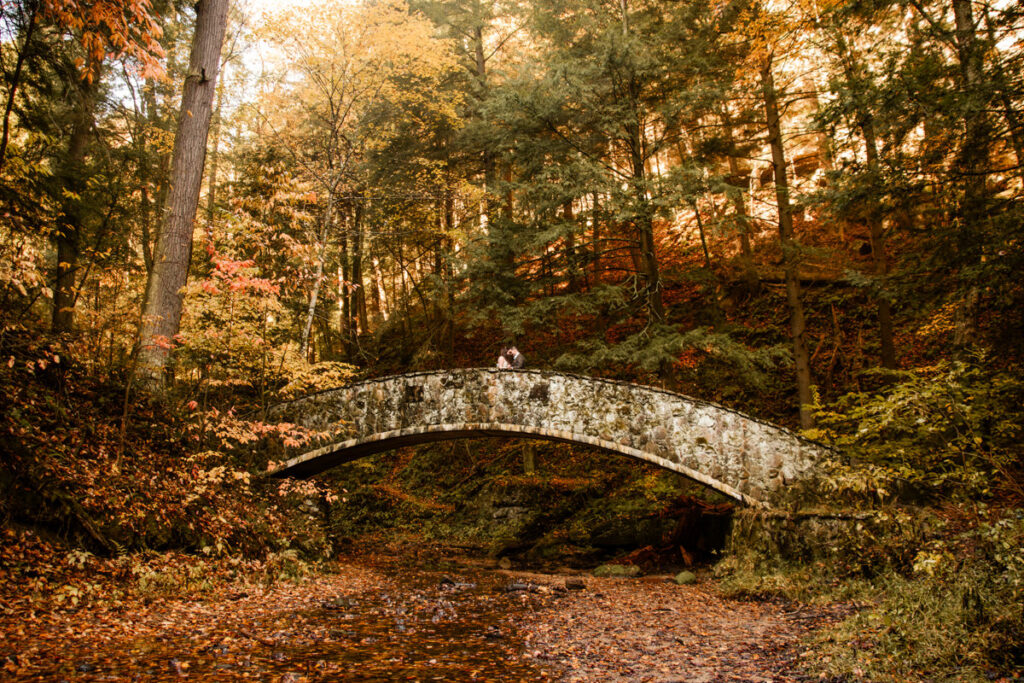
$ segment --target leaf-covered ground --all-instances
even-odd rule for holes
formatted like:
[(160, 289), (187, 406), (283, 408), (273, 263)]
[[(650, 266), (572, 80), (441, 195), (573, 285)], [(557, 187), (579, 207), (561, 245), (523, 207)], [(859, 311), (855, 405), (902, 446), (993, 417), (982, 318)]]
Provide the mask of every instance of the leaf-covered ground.
[(137, 595), (112, 602), (98, 600), (63, 609), (40, 609), (36, 600), (8, 600), (0, 612), (0, 678), (6, 681), (251, 680), (295, 683), (299, 681), (456, 680), (527, 681), (802, 681), (799, 638), (830, 618), (825, 612), (723, 600), (706, 586), (677, 586), (660, 578), (622, 579), (583, 577), (584, 589), (566, 589), (567, 575), (506, 572), (432, 560), (366, 554), (337, 563), (334, 573), (268, 585), (243, 581), (186, 598)]
[[(585, 577), (586, 590), (573, 591), (548, 608), (530, 613), (520, 623), (524, 636), (525, 657), (561, 666), (564, 681), (632, 681), (708, 683), (723, 681), (793, 681), (812, 680), (801, 670), (801, 637), (850, 611), (846, 605), (826, 609), (722, 599), (709, 584), (678, 586), (667, 577), (654, 576), (634, 579)], [(535, 577), (540, 584), (550, 583), (551, 577)]]

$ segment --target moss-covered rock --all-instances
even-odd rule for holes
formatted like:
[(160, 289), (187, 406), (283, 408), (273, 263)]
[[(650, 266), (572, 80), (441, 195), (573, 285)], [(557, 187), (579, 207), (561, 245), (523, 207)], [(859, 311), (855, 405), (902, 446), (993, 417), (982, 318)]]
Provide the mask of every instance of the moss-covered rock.
[(687, 571), (681, 571), (674, 578), (675, 583), (679, 585), (688, 585), (696, 583), (696, 576), (693, 572)]
[(597, 567), (592, 572), (595, 577), (603, 577), (626, 578), (638, 576), (640, 572), (639, 567), (632, 565), (605, 564)]

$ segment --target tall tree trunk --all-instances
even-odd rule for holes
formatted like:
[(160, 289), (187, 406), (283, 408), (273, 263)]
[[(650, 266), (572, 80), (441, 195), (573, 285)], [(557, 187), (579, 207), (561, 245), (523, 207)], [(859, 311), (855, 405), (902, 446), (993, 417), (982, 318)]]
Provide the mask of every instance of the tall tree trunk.
[(709, 274), (713, 274), (713, 268), (707, 243), (705, 231), (702, 218), (698, 204), (695, 200), (691, 200), (690, 203), (695, 216), (705, 262), (705, 268)]
[[(750, 235), (751, 229), (751, 221), (746, 211), (746, 207), (742, 189), (737, 187), (732, 197), (735, 214), (739, 228), (740, 262), (744, 280), (750, 293), (757, 294), (760, 290), (760, 280), (755, 263)], [(728, 160), (730, 171), (730, 177), (739, 179), (741, 176), (737, 158), (730, 153)]]
[[(339, 329), (345, 357), (349, 358), (351, 354), (353, 332), (353, 314), (351, 294), (351, 268), (349, 243), (350, 235), (349, 225), (353, 219), (353, 215), (345, 215), (345, 224), (340, 242), (340, 252), (339, 259), (341, 270), (338, 293), (340, 305), (340, 312)], [(353, 206), (353, 211), (357, 210)]]
[(659, 266), (654, 238), (653, 223), (650, 204), (646, 197), (646, 191), (638, 188), (638, 198), (642, 192), (644, 196), (641, 202), (641, 213), (637, 216), (640, 258), (643, 270), (649, 318), (653, 322), (662, 323), (666, 318), (662, 295), (662, 288), (660, 279)]
[(363, 272), (363, 210), (362, 203), (358, 202), (355, 208), (352, 233), (352, 251), (353, 317), (358, 319), (358, 334), (366, 334), (368, 330), (367, 310)]
[[(833, 140), (823, 128), (815, 126), (815, 135), (817, 146), (819, 168), (827, 172), (835, 171)], [(821, 111), (820, 88), (813, 78), (806, 82), (805, 90), (814, 110), (816, 117)], [(824, 87), (827, 91), (827, 82)]]
[(326, 252), (331, 222), (333, 221), (334, 191), (327, 191), (327, 203), (324, 211), (319, 238), (318, 256), (314, 282), (310, 297), (306, 318), (300, 340), (300, 356), (304, 361), (308, 360), (309, 341), (321, 287), (324, 280), (324, 272)]
[(152, 390), (164, 389), (171, 345), (179, 330), (183, 300), (183, 288), (187, 280), (192, 250), (193, 229), (202, 179), (213, 100), (228, 12), (229, 0), (199, 0), (196, 5), (196, 24), (175, 139), (167, 210), (157, 242), (153, 269), (148, 279), (146, 298), (140, 334), (140, 347), (136, 371), (139, 378)]
[(592, 222), (592, 260), (593, 280), (595, 284), (600, 283), (601, 263), (601, 220), (600, 199), (598, 193), (593, 193)]
[[(959, 165), (963, 173), (963, 194), (960, 209), (960, 222), (958, 236), (958, 249), (968, 263), (975, 262), (983, 257), (978, 248), (983, 242), (977, 236), (988, 216), (987, 182), (990, 142), (990, 129), (988, 115), (989, 96), (985, 91), (982, 46), (977, 39), (971, 0), (953, 0), (954, 32), (959, 65), (962, 94), (968, 103), (964, 115), (964, 133)], [(955, 346), (966, 347), (975, 336), (977, 309), (980, 293), (975, 284), (960, 299), (954, 316), (956, 320)]]
[(455, 359), (455, 292), (454, 273), (452, 263), (452, 235), (454, 231), (455, 215), (454, 195), (451, 189), (451, 179), (449, 179), (449, 187), (446, 191), (444, 203), (444, 234), (442, 243), (444, 254), (442, 273), (442, 280), (446, 297), (447, 309), (445, 323), (445, 355), (448, 366), (453, 367)]
[[(880, 192), (881, 170), (873, 116), (863, 98), (864, 90), (857, 57), (853, 54), (841, 32), (841, 27), (836, 27), (835, 38), (847, 86), (853, 94), (858, 117), (858, 125), (864, 141), (867, 165), (875, 189), (869, 198), (866, 208), (875, 276), (883, 280), (889, 272), (881, 203), (876, 192)], [(884, 294), (879, 293), (875, 296), (877, 309), (882, 366), (889, 369), (896, 369), (897, 363), (894, 341), (891, 304)]]
[(52, 320), (52, 329), (56, 332), (68, 332), (73, 328), (76, 296), (75, 284), (80, 244), (84, 227), (84, 211), (82, 196), (85, 192), (85, 163), (89, 137), (93, 128), (97, 98), (97, 85), (99, 80), (98, 73), (96, 78), (78, 83), (78, 98), (75, 105), (73, 124), (66, 155), (59, 175), (64, 193), (61, 199), (61, 212), (54, 235), (57, 253)]
[[(641, 265), (644, 278), (649, 320), (656, 323), (663, 323), (666, 319), (662, 295), (662, 289), (653, 231), (653, 208), (648, 194), (645, 152), (644, 128), (639, 100), (639, 86), (636, 81), (635, 75), (631, 75), (626, 87), (630, 112), (630, 118), (626, 125), (628, 131), (634, 198), (637, 204), (635, 218), (639, 244)], [(627, 0), (620, 0), (622, 31), (623, 39), (629, 36), (629, 16)]]
[(387, 315), (385, 305), (384, 279), (382, 276), (378, 258), (374, 256), (371, 260), (371, 278), (372, 282), (371, 295), (371, 300), (375, 316), (379, 319), (386, 319)]
[(212, 142), (212, 148), (210, 158), (210, 168), (208, 176), (208, 181), (206, 215), (207, 229), (212, 230), (216, 204), (217, 179), (219, 162), (220, 132), (221, 132), (224, 91), (225, 87), (223, 79), (220, 79), (217, 86), (216, 106), (212, 116), (212, 128), (211, 132)]
[(952, 0), (955, 25), (955, 38), (963, 93), (970, 105), (965, 109), (963, 146), (960, 151), (960, 160), (964, 175), (964, 192), (961, 210), (963, 222), (961, 226), (961, 246), (970, 247), (976, 242), (970, 232), (978, 228), (977, 223), (984, 216), (989, 139), (987, 104), (983, 95), (983, 55), (977, 38), (971, 0)]
[[(875, 274), (880, 280), (884, 280), (889, 271), (881, 203), (873, 196), (869, 202), (868, 219), (873, 262)], [(889, 369), (897, 368), (891, 305), (884, 293), (879, 292), (876, 296), (882, 366)], [(868, 169), (876, 181), (882, 177), (878, 156), (877, 144), (872, 117), (866, 113), (859, 124), (865, 144)]]
[(155, 85), (151, 79), (147, 79), (142, 88), (142, 98), (146, 121), (140, 149), (140, 171), (141, 201), (142, 215), (140, 221), (140, 239), (143, 262), (148, 276), (152, 269), (153, 262), (152, 245), (152, 226), (158, 211), (155, 197), (151, 195), (150, 187), (154, 180), (153, 164), (149, 148), (151, 132), (155, 124), (156, 110)]
[(567, 269), (567, 280), (568, 292), (573, 293), (578, 292), (580, 288), (579, 277), (580, 274), (577, 265), (577, 260), (575, 238), (575, 230), (573, 208), (573, 204), (572, 200), (568, 200), (563, 203), (563, 218), (566, 223), (565, 252), (565, 256)]
[[(503, 262), (499, 255), (504, 253), (503, 245), (505, 228), (496, 231), (493, 220), (499, 200), (495, 193), (497, 178), (495, 154), (489, 149), (484, 149), (481, 153), (484, 187), (482, 206), (481, 226), (486, 228), (486, 236), (489, 242), (492, 257), (498, 261)], [(486, 101), (489, 89), (484, 28), (482, 21), (472, 28), (472, 45), (473, 73), (476, 83), (476, 98), (478, 105)], [(479, 11), (479, 3), (475, 3), (474, 8)]]
[(807, 429), (813, 427), (813, 417), (809, 407), (812, 403), (810, 357), (805, 337), (806, 326), (799, 281), (799, 245), (794, 238), (793, 219), (789, 195), (790, 191), (786, 171), (786, 159), (778, 105), (778, 97), (773, 80), (771, 55), (767, 55), (761, 70), (761, 83), (766, 115), (766, 123), (774, 170), (779, 220), (779, 231), (783, 257), (783, 266), (788, 306), (790, 310), (790, 327), (795, 362), (801, 427)]
[(730, 185), (737, 189), (731, 197), (739, 230), (740, 254), (740, 263), (749, 293), (754, 294), (758, 293), (760, 289), (760, 280), (754, 262), (752, 247), (750, 237), (751, 222), (747, 213), (742, 187), (739, 183), (741, 172), (738, 159), (734, 150), (733, 123), (727, 107), (723, 106), (720, 114), (723, 124), (724, 133), (729, 150), (727, 157), (730, 176)]
[[(166, 201), (168, 185), (167, 178), (170, 166), (170, 155), (165, 152), (158, 153), (154, 171), (152, 156), (156, 153), (152, 151), (145, 156), (143, 187), (144, 212), (141, 224), (141, 244), (143, 259), (148, 277), (152, 271), (154, 256), (153, 227), (161, 216)], [(147, 129), (146, 146), (152, 145), (152, 132), (159, 128), (159, 114), (156, 96), (156, 82), (152, 79), (147, 79), (143, 88), (143, 100), (146, 110)], [(150, 196), (150, 184), (155, 184), (156, 193)]]
[(641, 127), (638, 120), (630, 124), (632, 167), (632, 181), (637, 210), (635, 214), (636, 227), (638, 235), (640, 264), (645, 281), (645, 288), (649, 318), (652, 322), (661, 323), (665, 321), (665, 315), (657, 254), (654, 240), (652, 206), (647, 194), (646, 177), (642, 151), (643, 144)]
[(2, 129), (2, 136), (0, 136), (0, 171), (4, 167), (9, 140), (10, 130), (10, 121), (14, 107), (18, 88), (20, 84), (23, 67), (31, 46), (31, 42), (36, 28), (39, 10), (39, 0), (30, 0), (23, 5), (27, 14), (26, 23), (23, 33), (21, 45), (17, 52), (17, 57), (14, 69), (8, 82), (7, 100), (5, 105)]
[[(496, 270), (496, 280), (499, 286), (509, 290), (515, 289), (515, 261), (516, 253), (512, 246), (512, 224), (514, 216), (515, 199), (511, 184), (513, 174), (512, 167), (506, 163), (502, 169), (503, 178), (506, 190), (503, 199), (502, 205), (501, 220), (490, 223), (488, 227), (488, 239), (489, 257)], [(510, 296), (511, 291), (504, 291), (505, 296)]]

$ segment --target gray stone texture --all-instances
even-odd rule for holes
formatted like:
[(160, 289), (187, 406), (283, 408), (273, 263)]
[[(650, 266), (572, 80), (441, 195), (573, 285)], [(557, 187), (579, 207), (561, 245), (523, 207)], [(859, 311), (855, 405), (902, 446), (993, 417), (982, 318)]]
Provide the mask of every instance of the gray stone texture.
[(312, 395), (274, 408), (273, 418), (293, 422), (322, 433), (321, 446), (289, 460), (274, 476), (309, 477), (343, 462), (406, 445), (477, 436), (517, 436), (586, 444), (646, 460), (689, 477), (748, 504), (768, 504), (781, 497), (788, 485), (814, 477), (815, 465), (826, 449), (789, 431), (717, 405), (651, 387), (575, 375), (535, 370), (462, 369), (401, 375), (370, 380)]

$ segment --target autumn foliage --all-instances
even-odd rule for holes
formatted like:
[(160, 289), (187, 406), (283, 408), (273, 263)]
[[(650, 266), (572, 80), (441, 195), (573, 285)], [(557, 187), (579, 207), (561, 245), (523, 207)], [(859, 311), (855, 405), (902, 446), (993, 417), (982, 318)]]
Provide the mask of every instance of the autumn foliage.
[[(837, 572), (829, 582), (872, 581), (878, 575), (916, 597), (912, 609), (894, 597), (878, 623), (924, 613), (978, 636), (983, 645), (925, 647), (935, 663), (955, 652), (978, 677), (1021, 667), (1019, 654), (993, 655), (1020, 627), (1019, 616), (975, 607), (979, 600), (1020, 604), (1020, 563), (1003, 547), (1018, 545), (1024, 476), (1021, 373), (1024, 349), (1024, 16), (1016, 3), (922, 0), (906, 2), (667, 2), (663, 0), (333, 0), (256, 15), (236, 2), (227, 14), (223, 50), (207, 45), (207, 67), (190, 67), (198, 5), (160, 0), (20, 0), (0, 3), (0, 568), (9, 594), (49, 595), (62, 606), (85, 598), (88, 566), (112, 584), (194, 562), (216, 573), (231, 563), (299, 569), (373, 526), (395, 530), (445, 516), (432, 530), (471, 534), (451, 520), (486, 495), (520, 485), (560, 501), (548, 513), (609, 497), (611, 517), (657, 515), (665, 480), (618, 463), (603, 477), (580, 477), (592, 452), (572, 452), (566, 472), (535, 472), (516, 444), (431, 451), (354, 465), (348, 481), (275, 484), (263, 477), (269, 466), (322, 436), (267, 419), (272, 405), (359, 378), (437, 368), (491, 365), (499, 348), (515, 342), (533, 368), (589, 373), (681, 391), (795, 429), (840, 449), (794, 514), (936, 515), (943, 521), (926, 540), (903, 532), (897, 542), (842, 545), (864, 560), (802, 565), (794, 572)], [(189, 145), (190, 196), (177, 202), (174, 153), (177, 133), (209, 115)], [(789, 581), (761, 570), (783, 562), (785, 541), (749, 561), (759, 572), (748, 595)], [(877, 654), (897, 637), (865, 619), (858, 627)], [(929, 603), (929, 594), (973, 581), (971, 594)], [(858, 659), (832, 659), (836, 676), (860, 677)], [(156, 289), (182, 313), (143, 309)], [(174, 208), (174, 251), (158, 247)], [(183, 99), (203, 86), (202, 111)], [(143, 324), (167, 326), (140, 341)], [(864, 656), (881, 672), (889, 659)], [(176, 276), (154, 286), (169, 265)]]

